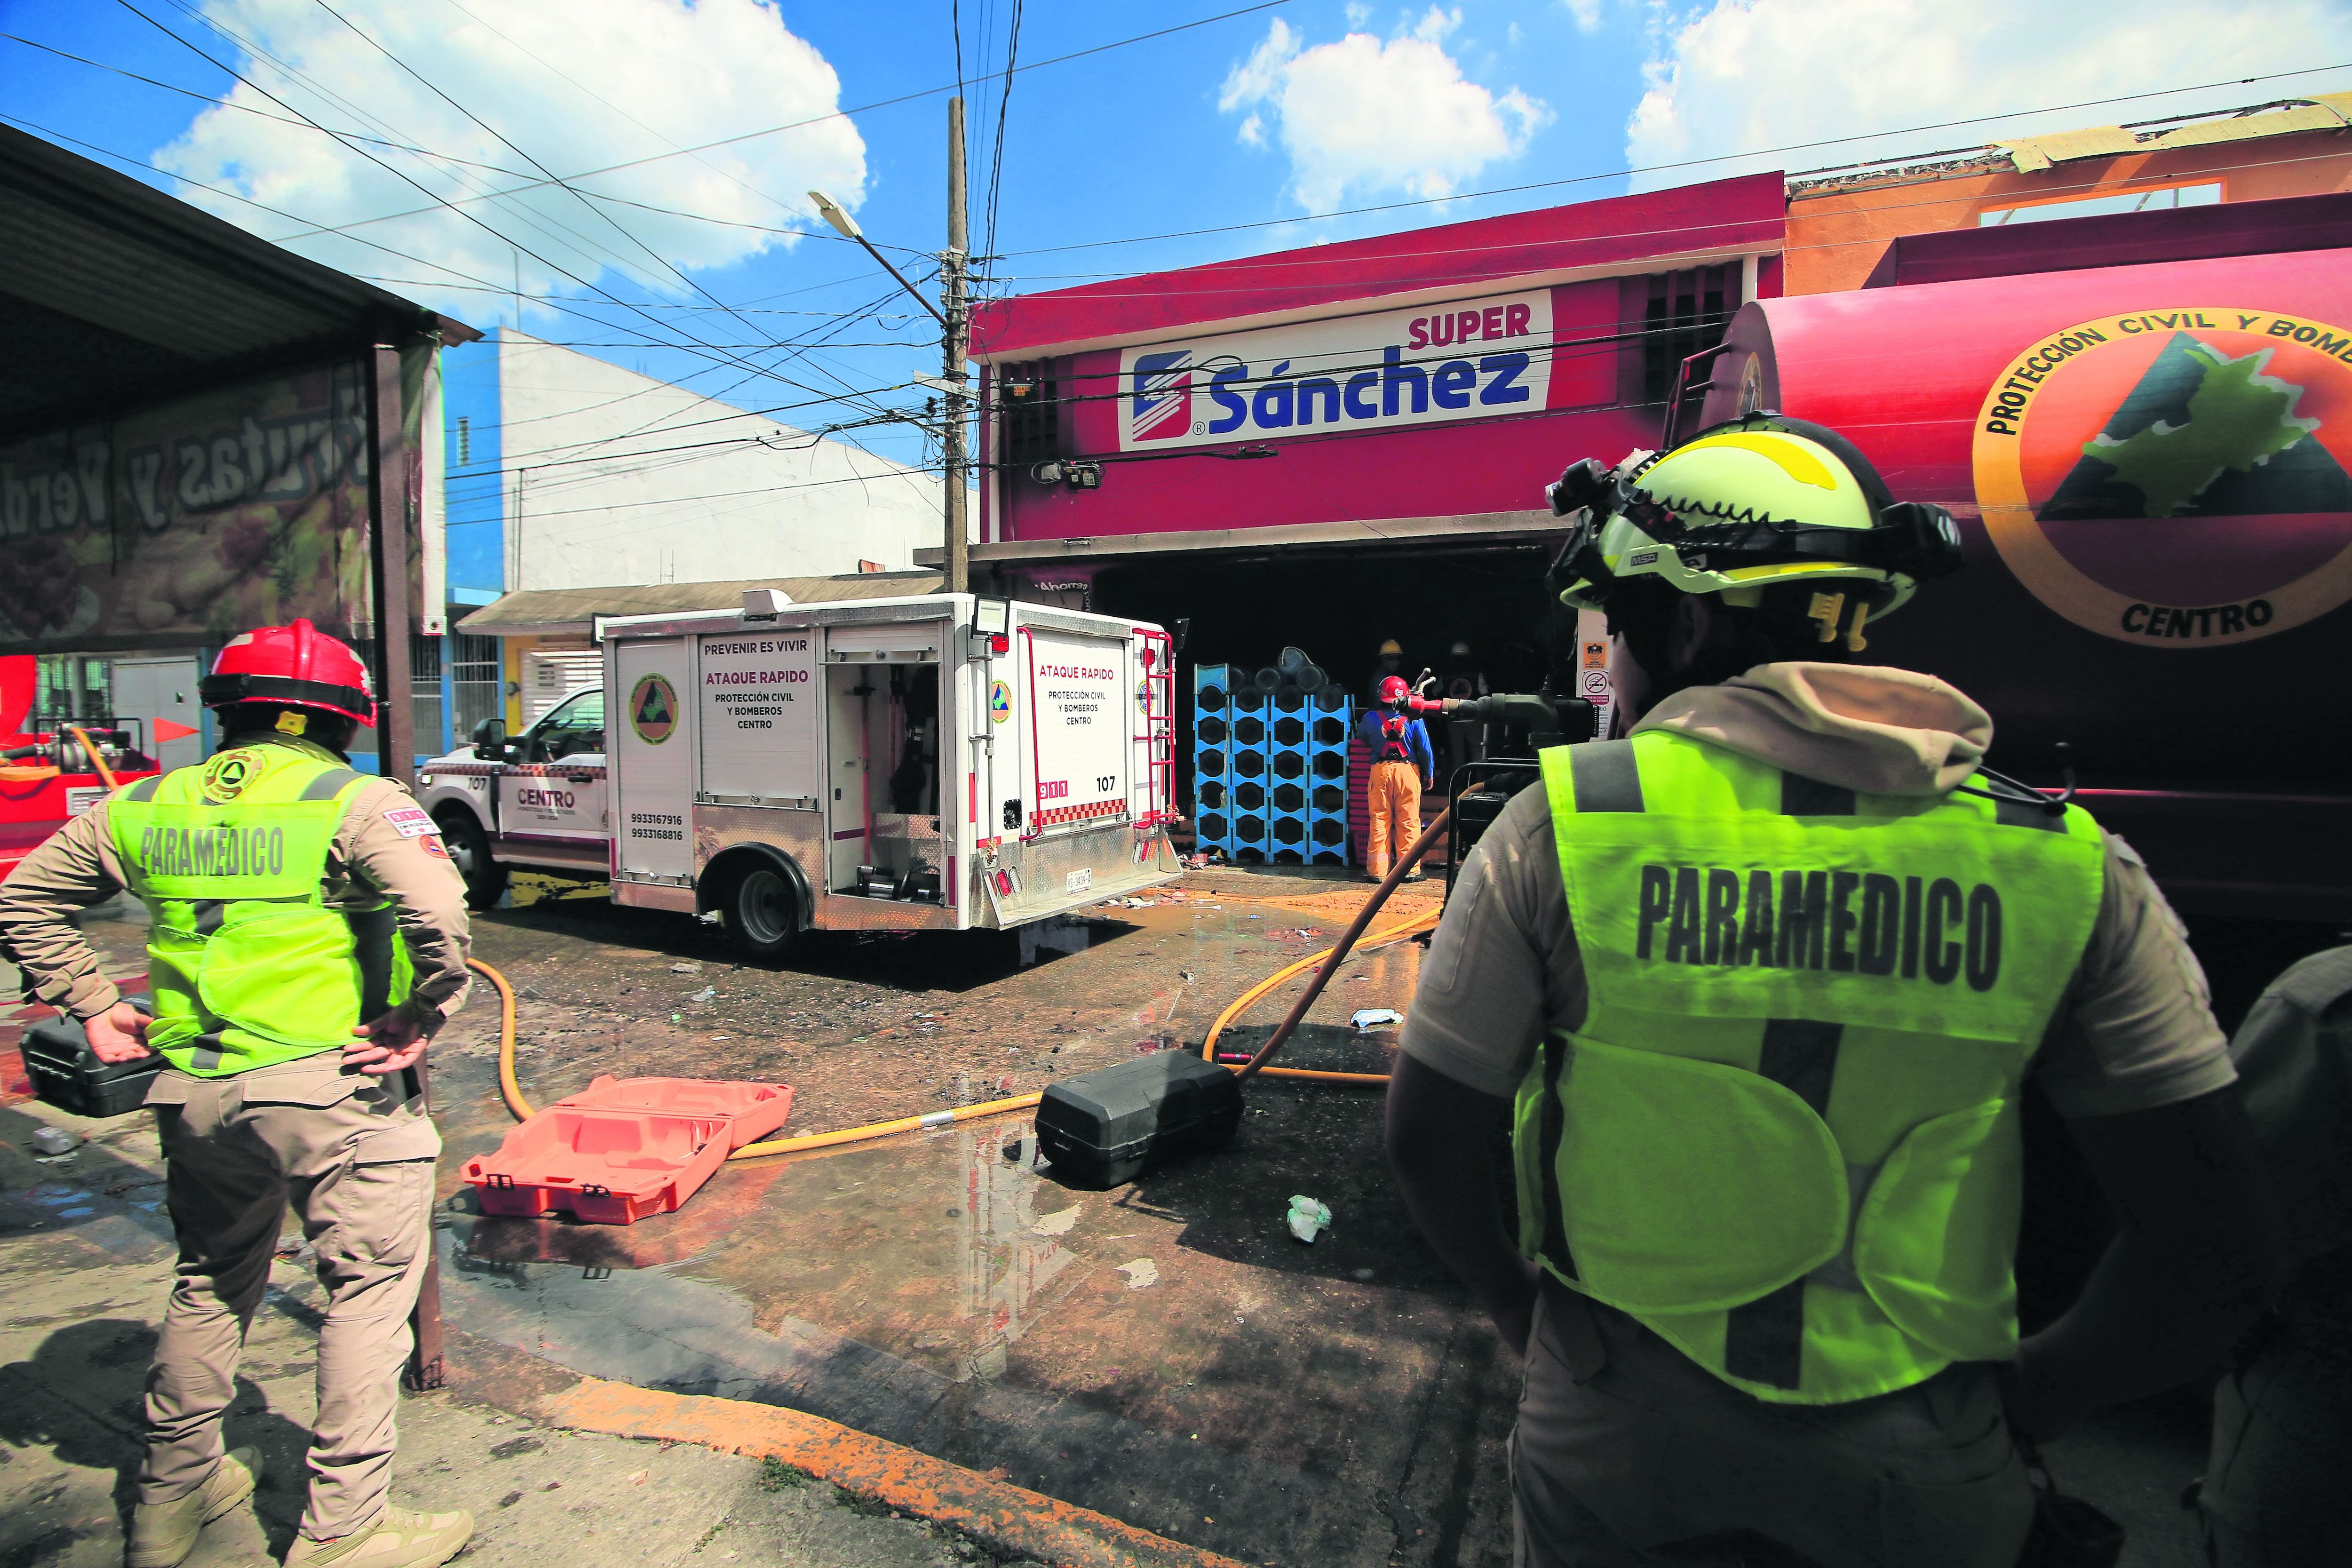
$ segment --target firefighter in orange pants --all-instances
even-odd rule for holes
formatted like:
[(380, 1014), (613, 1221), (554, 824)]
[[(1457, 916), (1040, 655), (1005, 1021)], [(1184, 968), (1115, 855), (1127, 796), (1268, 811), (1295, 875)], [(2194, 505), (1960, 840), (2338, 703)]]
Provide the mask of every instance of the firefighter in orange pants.
[[(1379, 705), (1366, 710), (1357, 731), (1372, 757), (1368, 787), (1370, 826), (1365, 859), (1370, 880), (1384, 880), (1393, 859), (1405, 852), (1421, 833), (1420, 801), (1423, 787), (1433, 787), (1434, 754), (1423, 722), (1393, 710), (1411, 692), (1402, 677), (1390, 676), (1380, 681)], [(1423, 874), (1417, 867), (1404, 879), (1418, 879)]]

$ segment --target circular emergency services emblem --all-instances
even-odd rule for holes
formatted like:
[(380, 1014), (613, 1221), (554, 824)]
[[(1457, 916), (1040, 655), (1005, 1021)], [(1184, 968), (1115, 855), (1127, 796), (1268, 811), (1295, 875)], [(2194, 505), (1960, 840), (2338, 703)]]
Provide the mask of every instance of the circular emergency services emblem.
[(641, 740), (651, 745), (666, 742), (677, 729), (677, 700), (674, 686), (661, 674), (646, 674), (634, 685), (627, 706), (632, 730)]
[(217, 805), (226, 804), (237, 797), (258, 771), (256, 762), (249, 754), (241, 751), (229, 751), (218, 754), (208, 763), (200, 777), (200, 790), (205, 801)]
[(2352, 330), (2263, 310), (2213, 307), (2133, 312), (2084, 321), (2030, 344), (1987, 392), (1973, 436), (1974, 482), (1986, 529), (2007, 565), (2039, 600), (2074, 624), (2109, 637), (2171, 650), (2231, 646), (2287, 630), (2336, 609), (2352, 595)]
[(989, 694), (989, 710), (992, 721), (1000, 724), (1008, 721), (1012, 712), (1012, 693), (1008, 683), (1000, 679), (992, 682)]

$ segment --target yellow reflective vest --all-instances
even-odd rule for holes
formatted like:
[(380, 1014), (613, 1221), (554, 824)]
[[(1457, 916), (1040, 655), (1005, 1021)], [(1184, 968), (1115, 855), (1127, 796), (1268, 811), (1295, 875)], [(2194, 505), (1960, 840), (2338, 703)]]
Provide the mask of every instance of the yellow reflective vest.
[(1514, 1142), (1523, 1250), (1571, 1288), (1630, 1313), (1726, 1382), (1766, 1401), (1849, 1402), (1918, 1383), (1954, 1361), (2006, 1359), (2016, 1344), (2012, 1263), (2021, 1190), (2018, 1086), (2087, 943), (2103, 892), (2105, 840), (2085, 812), (1988, 796), (1985, 778), (1939, 798), (1858, 795), (1670, 731), (1545, 751), (1541, 757), (1570, 908), (1591, 996), (1582, 1029), (1548, 1039), (1516, 1097)]
[(206, 762), (133, 783), (109, 797), (109, 826), (131, 890), (150, 910), (149, 975), (156, 1009), (148, 1042), (175, 1068), (198, 1076), (219, 1077), (344, 1047), (356, 1026), (407, 996), (413, 973), (389, 904), (349, 911), (324, 905), (322, 880), (334, 834), (365, 777), (315, 745), (270, 742), (224, 750)]

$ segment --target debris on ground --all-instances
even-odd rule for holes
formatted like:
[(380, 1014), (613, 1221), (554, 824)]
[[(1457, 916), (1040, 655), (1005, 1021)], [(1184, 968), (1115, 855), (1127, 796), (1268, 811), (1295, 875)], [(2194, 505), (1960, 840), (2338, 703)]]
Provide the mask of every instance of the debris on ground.
[(700, 974), (703, 967), (701, 963), (693, 962), (681, 962), (669, 966), (669, 973), (683, 974)]
[(686, 1000), (691, 1003), (700, 1003), (711, 1001), (717, 994), (715, 985), (708, 985), (700, 990), (688, 995)]
[(1148, 1257), (1137, 1258), (1117, 1267), (1117, 1271), (1128, 1276), (1129, 1289), (1138, 1289), (1147, 1288), (1158, 1282), (1160, 1276), (1155, 1261)]
[(79, 1142), (73, 1133), (63, 1129), (50, 1126), (42, 1126), (33, 1135), (32, 1142), (35, 1148), (43, 1155), (58, 1156), (70, 1152)]
[(1311, 1244), (1332, 1222), (1332, 1212), (1328, 1205), (1314, 1198), (1304, 1194), (1293, 1194), (1286, 1218), (1289, 1230), (1299, 1241)]
[(1362, 1008), (1351, 1014), (1349, 1023), (1360, 1035), (1382, 1026), (1400, 1025), (1403, 1020), (1402, 1014), (1393, 1009), (1379, 1008)]

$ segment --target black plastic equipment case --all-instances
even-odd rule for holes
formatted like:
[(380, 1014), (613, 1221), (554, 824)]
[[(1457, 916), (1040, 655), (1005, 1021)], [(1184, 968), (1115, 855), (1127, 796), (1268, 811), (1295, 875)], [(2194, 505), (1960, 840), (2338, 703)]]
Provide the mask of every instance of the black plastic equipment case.
[[(68, 1014), (31, 1025), (21, 1040), (21, 1053), (37, 1098), (71, 1113), (90, 1118), (113, 1117), (139, 1109), (163, 1061), (162, 1057), (152, 1055), (124, 1063), (102, 1063), (89, 1046), (83, 1024)], [(142, 994), (124, 998), (145, 1010), (149, 998)]]
[(1243, 1108), (1240, 1083), (1231, 1069), (1183, 1050), (1158, 1052), (1054, 1085), (1045, 1090), (1036, 1115), (1037, 1137), (1057, 1179), (1072, 1185), (1106, 1188), (1125, 1184), (1168, 1160), (1223, 1146), (1236, 1131)]

